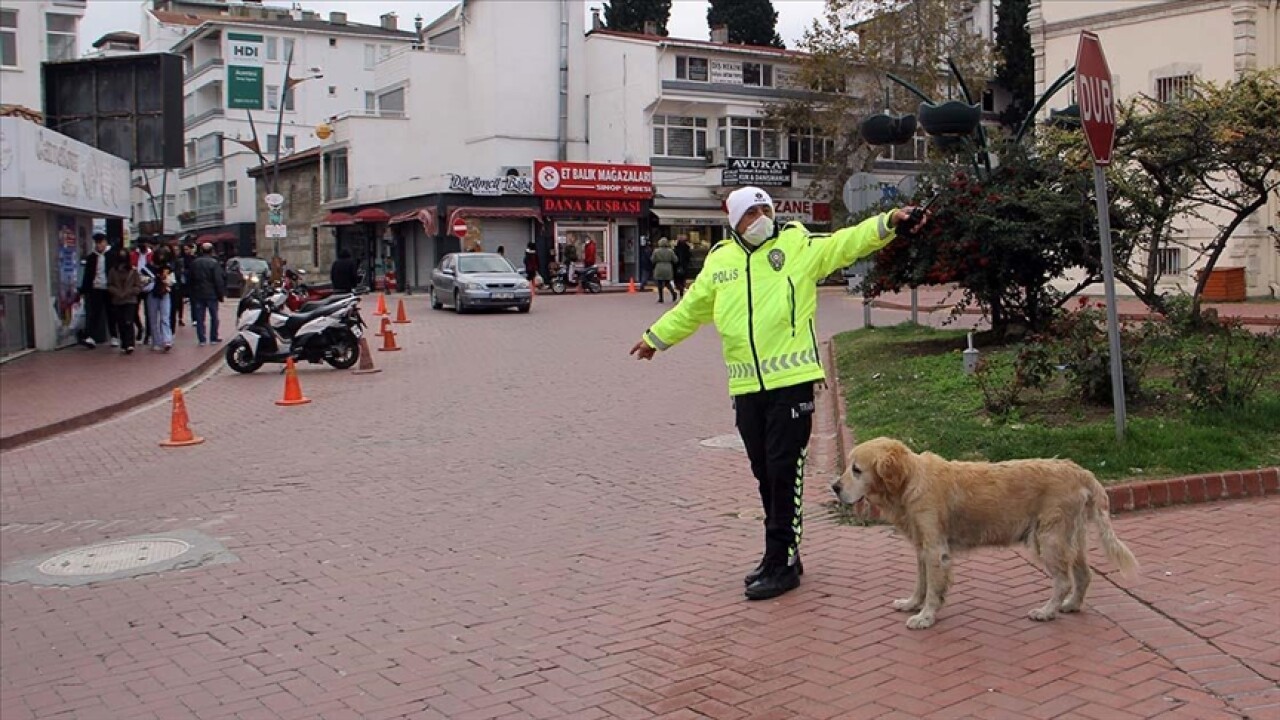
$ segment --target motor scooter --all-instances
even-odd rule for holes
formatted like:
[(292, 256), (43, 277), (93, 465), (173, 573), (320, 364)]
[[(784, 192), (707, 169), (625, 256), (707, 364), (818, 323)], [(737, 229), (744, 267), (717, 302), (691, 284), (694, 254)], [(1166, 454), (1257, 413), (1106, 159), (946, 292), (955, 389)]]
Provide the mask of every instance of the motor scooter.
[(564, 294), (570, 288), (575, 288), (579, 286), (591, 293), (602, 293), (602, 286), (600, 278), (600, 271), (598, 266), (590, 266), (577, 270), (574, 277), (570, 279), (567, 266), (562, 263), (550, 280), (550, 288), (554, 294)]

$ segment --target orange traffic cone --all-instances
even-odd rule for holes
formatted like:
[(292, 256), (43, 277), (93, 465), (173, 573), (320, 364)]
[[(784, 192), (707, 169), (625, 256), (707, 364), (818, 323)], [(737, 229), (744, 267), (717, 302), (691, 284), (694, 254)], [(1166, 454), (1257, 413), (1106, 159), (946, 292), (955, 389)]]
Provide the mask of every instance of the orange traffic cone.
[(637, 294), (637, 289), (635, 284), (634, 277), (630, 277), (628, 284), (628, 291), (627, 289), (628, 294)]
[(372, 359), (371, 353), (365, 338), (361, 337), (359, 341), (360, 355), (359, 366), (351, 372), (358, 375), (363, 374), (371, 374), (381, 372), (381, 368), (375, 368)]
[(411, 322), (407, 317), (403, 300), (399, 298), (397, 308), (397, 318), (393, 321), (397, 324), (407, 324)]
[(379, 293), (376, 308), (373, 314), (376, 316), (385, 316), (389, 314), (387, 308), (385, 298), (385, 293)]
[(389, 316), (385, 316), (381, 318), (381, 322), (380, 329), (375, 334), (376, 337), (383, 337), (390, 328), (391, 320)]
[(275, 401), (277, 405), (286, 406), (299, 405), (312, 402), (303, 396), (297, 376), (294, 361), (292, 357), (286, 360), (285, 376), (285, 387), (283, 399)]
[(383, 336), (384, 340), (384, 344), (383, 347), (379, 348), (379, 351), (398, 351), (402, 349), (396, 343), (394, 331), (388, 326)]
[(180, 388), (174, 388), (172, 396), (171, 431), (169, 440), (159, 442), (162, 447), (176, 447), (200, 444), (204, 442), (204, 438), (195, 436), (188, 424), (188, 417), (182, 392)]

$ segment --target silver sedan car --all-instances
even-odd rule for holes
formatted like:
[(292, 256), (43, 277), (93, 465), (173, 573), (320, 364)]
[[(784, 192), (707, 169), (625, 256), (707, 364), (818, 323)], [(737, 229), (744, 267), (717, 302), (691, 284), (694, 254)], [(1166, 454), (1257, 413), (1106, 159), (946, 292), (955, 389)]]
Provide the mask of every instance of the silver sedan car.
[(493, 253), (449, 253), (432, 272), (431, 305), (433, 309), (440, 309), (447, 303), (459, 313), (482, 308), (515, 308), (522, 313), (530, 311), (532, 294), (529, 282), (503, 256)]

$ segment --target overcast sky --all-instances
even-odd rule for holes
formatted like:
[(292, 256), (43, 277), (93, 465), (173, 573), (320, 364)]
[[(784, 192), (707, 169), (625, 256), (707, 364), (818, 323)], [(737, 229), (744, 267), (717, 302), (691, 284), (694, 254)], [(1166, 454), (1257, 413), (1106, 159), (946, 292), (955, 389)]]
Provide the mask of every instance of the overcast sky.
[[(331, 11), (346, 11), (351, 21), (378, 24), (380, 14), (393, 11), (398, 14), (401, 28), (412, 29), (414, 15), (421, 14), (427, 23), (457, 4), (452, 0), (385, 1), (381, 0), (303, 0), (302, 7), (326, 14)], [(117, 30), (140, 31), (142, 6), (149, 4), (146, 0), (88, 0), (86, 13), (81, 26), (81, 52), (90, 50), (94, 41), (106, 33)], [(778, 15), (778, 32), (788, 47), (795, 48), (803, 32), (822, 11), (824, 0), (772, 0)], [(674, 0), (668, 27), (670, 36), (705, 41), (709, 35), (706, 19), (707, 2), (703, 0)], [(289, 0), (266, 0), (269, 6), (289, 6)], [(600, 0), (587, 0), (589, 26), (589, 7), (602, 7)], [(530, 2), (539, 0), (498, 0), (502, 2)]]

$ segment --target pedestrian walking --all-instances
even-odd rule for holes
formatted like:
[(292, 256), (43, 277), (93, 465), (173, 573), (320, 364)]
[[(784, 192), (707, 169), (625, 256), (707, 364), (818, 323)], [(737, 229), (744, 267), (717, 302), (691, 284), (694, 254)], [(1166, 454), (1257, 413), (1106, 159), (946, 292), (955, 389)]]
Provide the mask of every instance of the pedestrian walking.
[(674, 269), (674, 283), (677, 297), (683, 297), (692, 259), (692, 253), (686, 235), (679, 235), (673, 249), (677, 259)]
[(80, 342), (90, 349), (116, 335), (110, 328), (114, 326), (111, 299), (108, 290), (108, 278), (109, 266), (113, 262), (111, 250), (105, 234), (98, 232), (93, 234), (94, 250), (84, 258), (79, 294), (85, 305), (85, 324), (80, 333)]
[(166, 258), (156, 260), (142, 274), (145, 280), (144, 289), (148, 320), (151, 331), (150, 345), (153, 351), (171, 351), (173, 341), (173, 331), (170, 322), (170, 308), (173, 280), (170, 264)]
[(657, 288), (659, 305), (664, 303), (664, 290), (669, 290), (674, 303), (676, 290), (673, 283), (674, 273), (674, 267), (677, 261), (677, 256), (671, 248), (671, 242), (663, 236), (658, 242), (658, 246), (653, 252), (651, 256), (653, 267), (653, 278)]
[(135, 339), (135, 331), (138, 313), (138, 301), (143, 289), (143, 278), (130, 262), (129, 253), (121, 249), (117, 254), (114, 264), (108, 273), (108, 290), (110, 297), (122, 354), (128, 355), (134, 353)]
[(343, 247), (338, 254), (338, 258), (331, 264), (330, 277), (333, 293), (351, 293), (358, 283), (358, 267), (349, 249)]
[(526, 246), (523, 258), (523, 265), (526, 278), (532, 285), (539, 269), (539, 264), (536, 247), (534, 241), (529, 241)]
[(170, 326), (172, 330), (185, 325), (184, 312), (186, 297), (187, 271), (189, 264), (194, 257), (191, 251), (194, 247), (188, 243), (180, 246), (174, 257), (173, 268), (173, 285), (170, 295)]
[(753, 186), (732, 191), (727, 200), (729, 234), (708, 253), (702, 270), (683, 300), (645, 331), (630, 353), (646, 360), (690, 337), (702, 324), (714, 322), (720, 336), (739, 433), (745, 446), (765, 514), (765, 551), (757, 566), (745, 578), (747, 600), (759, 600), (777, 596), (798, 587), (803, 569), (798, 551), (803, 533), (802, 496), (805, 465), (814, 409), (814, 383), (825, 379), (816, 339), (817, 283), (831, 273), (877, 251), (891, 241), (900, 225), (911, 220), (910, 208), (886, 212), (829, 235), (812, 236), (802, 224), (792, 221), (779, 230), (774, 224), (774, 204), (767, 192)]
[[(201, 246), (199, 256), (192, 262), (189, 271), (189, 279), (188, 292), (191, 304), (192, 316), (196, 329), (198, 345), (202, 347), (206, 345), (206, 336), (213, 345), (222, 342), (219, 336), (219, 303), (225, 299), (225, 280), (222, 267), (213, 256), (213, 247), (211, 243), (205, 243)], [(210, 329), (209, 336), (205, 335), (205, 317), (207, 313), (209, 317)]]

